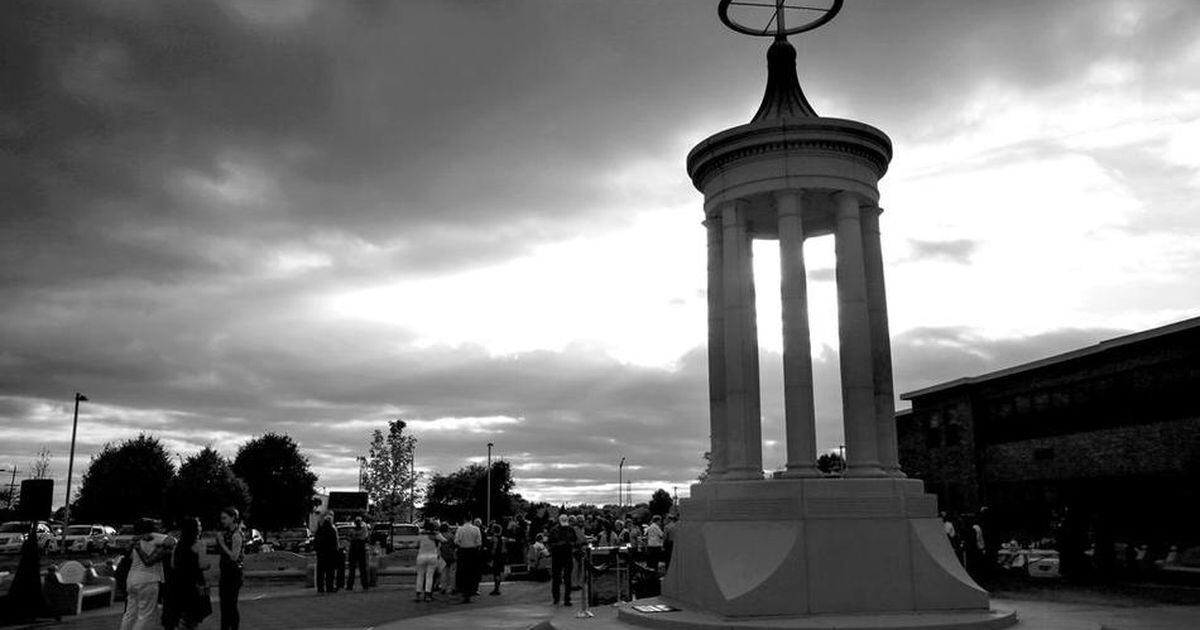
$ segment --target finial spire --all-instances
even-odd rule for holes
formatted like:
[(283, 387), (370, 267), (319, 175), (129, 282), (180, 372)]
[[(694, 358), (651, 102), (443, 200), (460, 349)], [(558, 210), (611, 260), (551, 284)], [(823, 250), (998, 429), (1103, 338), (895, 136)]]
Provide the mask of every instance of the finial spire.
[(809, 118), (818, 116), (814, 109), (807, 100), (798, 81), (796, 70), (796, 50), (784, 37), (779, 37), (772, 44), (767, 51), (768, 75), (766, 88), (760, 107), (750, 122), (756, 122), (767, 119)]

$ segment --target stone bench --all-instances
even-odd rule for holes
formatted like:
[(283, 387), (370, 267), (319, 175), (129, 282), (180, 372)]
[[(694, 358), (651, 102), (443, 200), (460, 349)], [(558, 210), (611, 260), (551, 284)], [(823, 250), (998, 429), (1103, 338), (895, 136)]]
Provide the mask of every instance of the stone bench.
[(266, 580), (304, 580), (309, 572), (310, 562), (308, 558), (300, 554), (283, 551), (271, 551), (246, 555), (243, 561), (243, 575), (245, 579)]
[(100, 576), (92, 567), (85, 567), (77, 561), (68, 561), (56, 568), (51, 567), (47, 569), (43, 586), (43, 590), (53, 615), (79, 615), (82, 611), (84, 599), (102, 602), (104, 606), (111, 606), (115, 600), (116, 582), (115, 578)]

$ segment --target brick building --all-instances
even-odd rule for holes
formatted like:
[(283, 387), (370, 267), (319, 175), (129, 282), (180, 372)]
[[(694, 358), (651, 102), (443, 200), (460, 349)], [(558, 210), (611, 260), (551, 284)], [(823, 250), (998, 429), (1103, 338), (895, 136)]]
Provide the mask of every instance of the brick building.
[(1080, 536), (1092, 541), (1139, 541), (1153, 544), (1200, 543), (1200, 438), (1200, 318), (1195, 318), (980, 376), (963, 378), (900, 395), (913, 406), (897, 414), (900, 460), (905, 473), (925, 480), (929, 491), (936, 493), (944, 510), (973, 513), (986, 504), (1001, 535), (1034, 538), (1052, 533), (1053, 524), (1067, 522)]

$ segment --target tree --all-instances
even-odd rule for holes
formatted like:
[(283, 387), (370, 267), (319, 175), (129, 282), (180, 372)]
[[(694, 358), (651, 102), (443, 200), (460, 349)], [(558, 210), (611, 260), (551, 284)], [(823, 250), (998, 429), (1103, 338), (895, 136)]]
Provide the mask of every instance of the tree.
[(138, 517), (162, 518), (166, 490), (175, 473), (174, 467), (163, 445), (157, 438), (141, 433), (137, 438), (127, 440), (116, 446), (107, 443), (101, 451), (93, 457), (82, 479), (71, 514), (74, 521), (89, 520), (107, 523), (129, 522)]
[(381, 430), (374, 430), (366, 462), (366, 468), (363, 480), (363, 487), (372, 503), (372, 512), (377, 520), (382, 520), (403, 518), (412, 513), (413, 497), (416, 481), (413, 474), (413, 460), (416, 443), (415, 436), (403, 434), (406, 424), (402, 419), (390, 421), (386, 437)]
[(300, 453), (298, 445), (288, 436), (269, 432), (258, 438), (251, 439), (240, 447), (231, 468), (234, 474), (244, 480), (249, 488), (251, 499), (247, 517), (253, 519), (254, 526), (264, 529), (275, 530), (302, 525), (310, 513), (317, 476), (310, 471), (308, 460)]
[(664, 489), (659, 488), (653, 493), (648, 504), (649, 511), (653, 515), (665, 516), (670, 511), (674, 504), (672, 496)]
[(705, 464), (704, 470), (698, 475), (698, 481), (702, 482), (706, 481), (709, 476), (712, 464), (711, 451), (707, 451), (702, 454)]
[(51, 453), (47, 446), (42, 446), (33, 460), (29, 464), (30, 478), (37, 479), (42, 479), (49, 478), (51, 467), (50, 465)]
[(845, 468), (845, 463), (840, 453), (835, 452), (821, 454), (818, 458), (817, 466), (820, 471), (827, 474), (834, 473), (842, 473)]
[[(425, 493), (425, 503), (422, 511), (425, 516), (457, 522), (460, 518), (467, 515), (484, 518), (487, 506), (487, 466), (483, 464), (473, 464), (449, 475), (435, 475), (431, 480)], [(492, 464), (491, 486), (492, 492), (491, 515), (494, 520), (513, 514), (514, 506), (523, 504), (523, 498), (512, 492), (514, 486), (510, 464), (504, 460), (498, 460)]]
[(181, 465), (177, 475), (167, 489), (167, 514), (176, 522), (184, 516), (195, 516), (200, 518), (206, 528), (216, 528), (219, 522), (219, 513), (224, 507), (233, 506), (244, 512), (250, 507), (250, 493), (247, 483), (234, 474), (228, 461), (210, 447), (206, 447), (198, 453), (190, 457)]

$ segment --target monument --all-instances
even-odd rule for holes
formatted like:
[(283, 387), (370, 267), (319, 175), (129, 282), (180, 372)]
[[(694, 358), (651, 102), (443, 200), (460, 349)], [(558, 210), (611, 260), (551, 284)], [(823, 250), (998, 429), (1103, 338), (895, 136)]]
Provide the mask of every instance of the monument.
[[(672, 561), (659, 597), (652, 600), (679, 609), (670, 613), (640, 612), (637, 606), (622, 607), (618, 616), (627, 623), (657, 627), (700, 628), (949, 628), (1004, 627), (1017, 622), (1014, 612), (990, 610), (988, 593), (972, 581), (955, 557), (937, 515), (936, 497), (925, 493), (921, 480), (906, 478), (898, 466), (890, 346), (880, 241), (878, 184), (892, 157), (891, 141), (882, 131), (860, 122), (818, 116), (802, 91), (796, 75), (796, 54), (787, 37), (829, 23), (842, 7), (842, 0), (823, 8), (793, 5), (795, 0), (722, 0), (717, 11), (723, 23), (739, 33), (774, 37), (767, 53), (768, 80), (761, 106), (750, 122), (718, 133), (699, 143), (687, 157), (687, 173), (703, 195), (707, 231), (711, 464), (707, 480), (692, 487), (690, 499), (683, 500)], [(815, 420), (803, 246), (805, 238), (831, 234), (835, 239), (841, 383), (847, 466), (843, 478), (825, 478), (816, 468)], [(786, 468), (769, 479), (763, 476), (757, 330), (751, 240), (778, 239), (781, 263)], [(749, 26), (737, 12), (765, 8), (765, 26)]]

